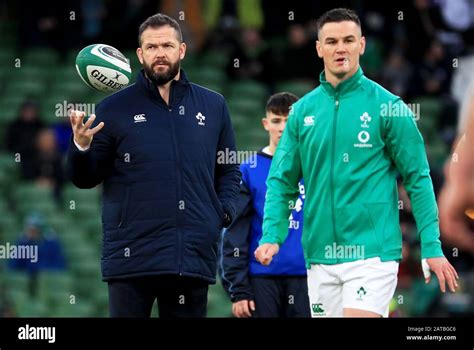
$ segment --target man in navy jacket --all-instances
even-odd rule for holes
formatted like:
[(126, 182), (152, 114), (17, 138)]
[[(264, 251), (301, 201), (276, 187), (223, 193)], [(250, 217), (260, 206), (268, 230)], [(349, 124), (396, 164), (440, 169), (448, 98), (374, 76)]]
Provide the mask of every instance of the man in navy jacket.
[(168, 16), (157, 14), (147, 19), (140, 27), (137, 54), (143, 69), (138, 75), (136, 83), (104, 99), (96, 109), (96, 113), (84, 122), (84, 113), (73, 111), (70, 119), (74, 134), (69, 147), (67, 165), (73, 183), (80, 188), (91, 188), (103, 182), (103, 201), (102, 212), (103, 234), (102, 274), (109, 287), (109, 307), (111, 317), (150, 317), (153, 301), (157, 299), (160, 317), (204, 317), (206, 313), (208, 284), (215, 283), (218, 243), (222, 227), (228, 226), (235, 215), (234, 203), (239, 193), (240, 173), (238, 164), (218, 161), (219, 152), (236, 152), (231, 120), (223, 96), (200, 86), (190, 83), (180, 65), (186, 50), (179, 24)]

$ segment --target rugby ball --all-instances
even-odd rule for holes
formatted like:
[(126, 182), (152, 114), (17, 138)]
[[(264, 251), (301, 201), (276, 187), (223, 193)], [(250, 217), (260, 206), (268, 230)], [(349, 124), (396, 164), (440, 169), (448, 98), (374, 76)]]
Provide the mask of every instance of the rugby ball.
[(129, 84), (131, 77), (131, 68), (128, 59), (118, 50), (111, 46), (103, 44), (93, 44), (82, 49), (77, 55), (75, 64), (77, 72), (83, 81), (89, 86), (97, 90), (105, 92), (116, 92)]

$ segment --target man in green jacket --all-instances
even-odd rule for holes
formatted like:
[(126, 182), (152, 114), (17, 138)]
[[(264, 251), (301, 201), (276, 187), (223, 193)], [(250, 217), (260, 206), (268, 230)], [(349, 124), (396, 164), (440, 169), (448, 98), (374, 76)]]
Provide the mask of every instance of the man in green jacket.
[(347, 9), (334, 9), (322, 15), (318, 22), (318, 38), (316, 45), (318, 56), (323, 59), (325, 68), (320, 77), (321, 85), (294, 104), (287, 125), (275, 154), (267, 181), (268, 189), (264, 211), (263, 236), (255, 253), (256, 259), (267, 266), (287, 236), (289, 213), (298, 194), (298, 180), (303, 178), (306, 186), (306, 198), (302, 242), (308, 273), (308, 288), (313, 317), (329, 316), (366, 317), (388, 316), (388, 306), (397, 285), (398, 263), (401, 259), (402, 239), (399, 223), (396, 177), (399, 171), (410, 198), (421, 244), (422, 259), (428, 267), (425, 277), (428, 284), (430, 268), (437, 275), (442, 293), (447, 287), (454, 292), (457, 285), (457, 273), (443, 255), (439, 238), (438, 212), (422, 137), (417, 128), (414, 115), (401, 99), (365, 77), (359, 65), (359, 58), (364, 52), (366, 39), (362, 36), (360, 21), (355, 12)]

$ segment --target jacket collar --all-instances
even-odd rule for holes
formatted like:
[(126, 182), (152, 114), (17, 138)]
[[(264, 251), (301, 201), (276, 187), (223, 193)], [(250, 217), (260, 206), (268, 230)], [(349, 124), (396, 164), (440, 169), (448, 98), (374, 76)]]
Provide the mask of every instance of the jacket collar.
[(355, 74), (340, 83), (334, 88), (326, 79), (324, 70), (320, 73), (320, 82), (322, 87), (328, 94), (332, 96), (338, 93), (341, 95), (349, 92), (355, 89), (359, 86), (361, 80), (364, 75), (363, 71), (361, 67), (359, 67)]
[(178, 103), (186, 94), (190, 85), (189, 81), (186, 74), (183, 69), (180, 69), (180, 80), (172, 80), (170, 88), (170, 94), (169, 105), (167, 105), (161, 96), (156, 86), (145, 76), (144, 69), (141, 69), (137, 76), (137, 84), (145, 93), (149, 98), (167, 107), (171, 108), (177, 105)]

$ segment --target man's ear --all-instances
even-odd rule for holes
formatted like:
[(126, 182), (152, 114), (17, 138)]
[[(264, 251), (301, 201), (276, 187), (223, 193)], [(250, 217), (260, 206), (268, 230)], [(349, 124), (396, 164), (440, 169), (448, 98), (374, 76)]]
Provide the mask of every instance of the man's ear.
[(141, 48), (142, 47), (140, 47), (136, 49), (136, 53), (140, 63), (143, 65), (143, 52)]
[(268, 131), (268, 124), (269, 122), (267, 118), (262, 118), (261, 121), (263, 126), (266, 131)]
[(362, 35), (360, 42), (360, 56), (361, 56), (365, 53), (366, 41), (365, 37), (363, 36)]
[(184, 42), (180, 44), (180, 49), (179, 47), (180, 55), (180, 60), (183, 60), (185, 56), (187, 47), (186, 48), (186, 44)]
[(316, 43), (316, 51), (319, 58), (323, 58), (321, 44), (319, 40), (317, 40)]

